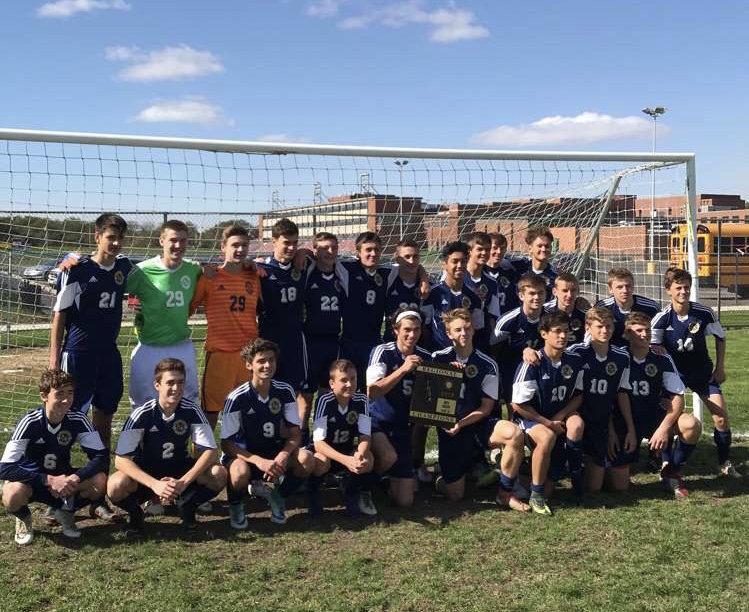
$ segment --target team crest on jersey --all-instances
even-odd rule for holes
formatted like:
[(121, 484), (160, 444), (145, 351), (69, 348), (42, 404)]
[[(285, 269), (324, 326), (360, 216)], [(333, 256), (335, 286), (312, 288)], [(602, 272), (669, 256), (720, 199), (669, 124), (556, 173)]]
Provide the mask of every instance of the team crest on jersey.
[(471, 305), (470, 297), (464, 296), (461, 301), (462, 307), (468, 309)]
[(65, 430), (61, 430), (57, 435), (57, 439), (58, 443), (62, 446), (69, 446), (72, 440), (72, 435), (69, 431)]
[(246, 282), (245, 285), (245, 289), (246, 293), (251, 294), (253, 293), (253, 284), (250, 282)]
[(302, 272), (295, 268), (291, 270), (291, 276), (292, 280), (297, 281), (301, 280), (301, 273)]
[(570, 329), (573, 331), (577, 331), (581, 329), (582, 325), (581, 321), (577, 319), (572, 319), (570, 322)]
[(499, 282), (503, 289), (507, 289), (510, 285), (510, 281), (508, 278), (504, 277), (499, 277)]
[(358, 413), (355, 411), (350, 411), (346, 416), (346, 422), (350, 425), (352, 425), (357, 421), (358, 417)]
[(185, 434), (188, 428), (187, 422), (181, 419), (177, 419), (173, 424), (173, 430), (175, 434), (180, 436)]
[(561, 367), (561, 374), (564, 379), (570, 379), (574, 373), (573, 369), (570, 365), (566, 364)]
[(658, 374), (658, 369), (656, 365), (652, 363), (650, 363), (645, 366), (644, 370), (647, 376), (652, 377), (656, 376), (657, 372)]
[(375, 283), (378, 287), (381, 286), (382, 286), (383, 282), (382, 276), (378, 273), (376, 273), (373, 278)]
[(467, 377), (470, 378), (474, 378), (477, 376), (478, 372), (478, 368), (475, 364), (470, 364), (466, 366), (465, 371)]
[(488, 293), (488, 289), (486, 285), (482, 283), (477, 288), (477, 294), (479, 298), (483, 300), (487, 295)]
[(114, 280), (117, 285), (122, 285), (124, 282), (125, 278), (123, 272), (119, 270), (115, 272), (114, 276)]
[(269, 407), (272, 414), (278, 414), (281, 410), (281, 401), (277, 398), (272, 398), (269, 403)]
[(617, 365), (613, 362), (608, 362), (605, 367), (606, 374), (610, 376), (613, 376), (617, 373), (618, 369)]
[(181, 286), (185, 289), (188, 289), (191, 285), (191, 281), (189, 276), (185, 275), (181, 277), (180, 282)]
[(693, 321), (688, 327), (688, 329), (689, 333), (693, 334), (697, 333), (700, 329), (700, 322), (698, 321)]

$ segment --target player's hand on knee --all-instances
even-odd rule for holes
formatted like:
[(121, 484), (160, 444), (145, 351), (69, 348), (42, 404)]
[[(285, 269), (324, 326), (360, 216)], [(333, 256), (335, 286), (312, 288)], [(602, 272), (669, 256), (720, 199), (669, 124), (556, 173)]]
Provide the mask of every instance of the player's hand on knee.
[(649, 448), (652, 450), (660, 450), (665, 449), (667, 445), (670, 437), (670, 432), (661, 430), (661, 428), (658, 428), (649, 439)]

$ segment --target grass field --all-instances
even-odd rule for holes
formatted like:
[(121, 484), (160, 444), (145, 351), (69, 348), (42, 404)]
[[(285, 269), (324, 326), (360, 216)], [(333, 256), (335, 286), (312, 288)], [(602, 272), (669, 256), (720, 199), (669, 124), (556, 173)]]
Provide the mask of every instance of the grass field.
[[(654, 474), (636, 474), (632, 492), (618, 496), (599, 494), (584, 508), (571, 507), (566, 487), (553, 499), (555, 515), (548, 519), (500, 511), (493, 503), (494, 489), (473, 490), (471, 500), (454, 505), (426, 490), (420, 493), (415, 508), (402, 512), (390, 506), (382, 493), (375, 496), (381, 515), (375, 520), (346, 519), (337, 490), (325, 492), (329, 512), (316, 524), (308, 523), (302, 495), (291, 498), (289, 524), (279, 527), (272, 525), (262, 501), (251, 502), (250, 530), (239, 535), (229, 528), (224, 501), (216, 504), (214, 513), (203, 518), (199, 532), (183, 538), (175, 516), (149, 520), (149, 540), (139, 543), (125, 542), (118, 527), (81, 519), (84, 530), (80, 543), (65, 540), (56, 528), (46, 528), (36, 519), (37, 537), (31, 546), (20, 550), (12, 540), (13, 519), (0, 515), (0, 611), (31, 611), (146, 610), (150, 612), (208, 609), (230, 610), (509, 610), (656, 611), (743, 610), (749, 595), (749, 550), (745, 544), (749, 535), (749, 478), (729, 480), (715, 476), (715, 452), (708, 422), (705, 435), (685, 474), (690, 498), (676, 503), (662, 487)], [(728, 380), (724, 386), (736, 432), (749, 432), (749, 380), (745, 375), (749, 330), (731, 330), (728, 342)], [(749, 441), (742, 439), (735, 446), (735, 461), (745, 473), (749, 468)]]

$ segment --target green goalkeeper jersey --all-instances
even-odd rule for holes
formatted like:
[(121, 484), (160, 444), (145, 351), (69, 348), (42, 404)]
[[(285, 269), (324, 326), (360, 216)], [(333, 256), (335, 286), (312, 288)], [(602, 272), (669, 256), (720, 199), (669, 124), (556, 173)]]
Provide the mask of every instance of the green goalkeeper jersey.
[(139, 341), (143, 344), (159, 346), (174, 344), (189, 338), (190, 332), (188, 325), (189, 307), (201, 270), (200, 264), (184, 259), (178, 268), (171, 270), (161, 265), (160, 256), (138, 263), (127, 279), (127, 291), (139, 299), (141, 308), (135, 319), (135, 328)]

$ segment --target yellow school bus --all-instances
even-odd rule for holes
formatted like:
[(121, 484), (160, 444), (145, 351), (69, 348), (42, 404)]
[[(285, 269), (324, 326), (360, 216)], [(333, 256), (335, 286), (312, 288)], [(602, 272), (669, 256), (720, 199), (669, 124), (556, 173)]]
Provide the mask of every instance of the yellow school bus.
[[(699, 282), (707, 286), (716, 286), (718, 282), (718, 269), (720, 265), (720, 286), (732, 288), (738, 287), (741, 294), (749, 293), (749, 223), (720, 223), (705, 223), (697, 225), (697, 261)], [(671, 227), (670, 250), (670, 258), (672, 265), (682, 268), (687, 268), (687, 224), (679, 224)]]

